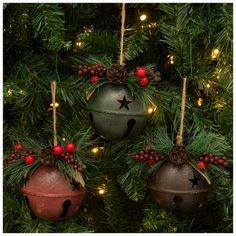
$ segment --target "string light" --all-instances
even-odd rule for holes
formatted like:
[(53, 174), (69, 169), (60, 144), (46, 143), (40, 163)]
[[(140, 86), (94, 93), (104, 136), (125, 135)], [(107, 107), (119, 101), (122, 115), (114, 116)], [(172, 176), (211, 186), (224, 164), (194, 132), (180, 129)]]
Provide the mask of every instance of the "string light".
[(199, 97), (197, 101), (198, 106), (201, 107), (203, 104), (203, 98)]
[(219, 110), (224, 107), (225, 103), (224, 101), (218, 100), (217, 100), (214, 105), (214, 108)]
[(61, 139), (64, 141), (66, 141), (66, 138), (64, 137)]
[(148, 107), (148, 112), (149, 114), (153, 113), (154, 109), (150, 107), (149, 109)]
[(155, 104), (152, 103), (148, 108), (148, 113), (151, 114), (155, 112), (157, 108)]
[(99, 195), (104, 195), (107, 191), (106, 185), (104, 184), (103, 184), (97, 188), (97, 191)]
[(170, 64), (174, 64), (175, 62), (175, 56), (171, 55), (169, 55), (166, 57), (170, 60), (169, 61)]
[(8, 96), (12, 96), (12, 90), (10, 89), (9, 88), (7, 92)]
[(210, 83), (207, 83), (206, 86), (208, 89), (211, 87)]
[(76, 45), (77, 48), (81, 48), (82, 44), (82, 42), (81, 41), (77, 41), (75, 45)]
[(157, 107), (153, 102), (150, 102), (150, 104), (147, 109), (147, 112), (150, 114), (154, 113), (156, 111)]
[(215, 59), (219, 56), (219, 51), (220, 53), (219, 49), (213, 49), (211, 54), (211, 58), (214, 60)]
[(99, 147), (93, 147), (91, 150), (92, 153), (97, 154), (99, 151)]
[(141, 22), (142, 21), (145, 21), (147, 19), (147, 15), (146, 14), (142, 14), (140, 17)]
[[(58, 107), (59, 105), (59, 103), (55, 102), (55, 107)], [(51, 103), (50, 106), (53, 107), (53, 103)]]

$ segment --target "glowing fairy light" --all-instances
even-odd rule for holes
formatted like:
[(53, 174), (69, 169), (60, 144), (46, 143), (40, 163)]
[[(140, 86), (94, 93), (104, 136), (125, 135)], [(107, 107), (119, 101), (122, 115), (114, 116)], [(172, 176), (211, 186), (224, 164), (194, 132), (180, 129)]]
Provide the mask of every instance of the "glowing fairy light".
[(175, 62), (175, 56), (171, 55), (169, 55), (166, 57), (170, 60), (169, 61), (170, 64), (174, 64)]
[(197, 103), (200, 108), (203, 104), (203, 98), (199, 97), (201, 98), (198, 98)]
[(12, 92), (13, 93), (11, 89), (7, 89), (9, 90), (7, 92), (8, 96), (12, 96)]
[[(59, 103), (55, 102), (55, 106), (56, 108), (59, 107)], [(50, 106), (53, 107), (53, 103), (51, 103)]]
[(99, 147), (93, 147), (91, 150), (92, 153), (97, 154), (99, 151)]
[(214, 59), (216, 59), (219, 55), (219, 51), (220, 53), (219, 49), (213, 49), (211, 54), (211, 58)]
[(103, 189), (101, 189), (97, 192), (101, 195), (105, 194), (105, 190)]
[(79, 48), (82, 46), (82, 42), (78, 41), (77, 43), (76, 41), (76, 47)]
[(147, 19), (147, 15), (146, 14), (142, 14), (140, 17), (141, 22), (142, 21), (145, 21)]
[(97, 188), (97, 191), (99, 195), (104, 195), (107, 191), (106, 185), (104, 184), (103, 184)]

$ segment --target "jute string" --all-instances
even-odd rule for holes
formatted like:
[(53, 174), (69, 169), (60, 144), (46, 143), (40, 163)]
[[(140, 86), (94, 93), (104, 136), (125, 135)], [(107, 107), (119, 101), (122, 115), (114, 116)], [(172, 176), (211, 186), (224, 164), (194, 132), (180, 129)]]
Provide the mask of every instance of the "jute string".
[[(57, 125), (56, 120), (57, 122), (56, 111), (56, 81), (52, 81), (51, 84), (52, 101), (53, 107), (53, 134), (54, 146), (58, 144), (57, 133)], [(85, 182), (81, 173), (81, 172), (76, 171), (75, 175), (75, 179), (84, 187), (85, 186)]]
[(125, 3), (122, 3), (121, 21), (121, 32), (120, 47), (120, 65), (123, 65), (124, 57), (123, 50), (124, 44), (124, 40), (125, 24)]
[(185, 109), (186, 99), (186, 83), (187, 79), (185, 76), (183, 79), (182, 96), (181, 108), (180, 121), (180, 126), (177, 137), (176, 136), (176, 141), (177, 145), (182, 145), (183, 141), (184, 122)]
[(54, 146), (57, 145), (58, 142), (57, 137), (57, 129), (56, 120), (57, 122), (56, 117), (56, 81), (52, 81), (51, 84), (52, 101), (53, 109), (53, 134), (54, 142)]

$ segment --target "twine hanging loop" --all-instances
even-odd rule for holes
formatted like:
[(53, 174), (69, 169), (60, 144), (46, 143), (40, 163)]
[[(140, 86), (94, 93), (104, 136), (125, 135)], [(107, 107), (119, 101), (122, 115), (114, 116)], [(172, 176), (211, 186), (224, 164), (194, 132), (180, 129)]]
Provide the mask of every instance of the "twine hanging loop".
[(57, 123), (56, 112), (56, 81), (52, 81), (51, 84), (51, 89), (52, 99), (53, 115), (53, 134), (54, 146), (56, 146), (58, 142), (57, 137), (57, 128), (56, 121)]
[(186, 105), (186, 85), (187, 77), (184, 77), (183, 80), (182, 97), (181, 107), (180, 120), (180, 126), (177, 137), (176, 138), (176, 144), (178, 145), (182, 145), (183, 141), (184, 124), (185, 107)]
[(124, 44), (124, 40), (125, 24), (125, 15), (126, 17), (125, 8), (125, 3), (122, 3), (121, 21), (121, 32), (120, 47), (120, 65), (123, 65), (124, 63), (124, 57), (123, 52)]

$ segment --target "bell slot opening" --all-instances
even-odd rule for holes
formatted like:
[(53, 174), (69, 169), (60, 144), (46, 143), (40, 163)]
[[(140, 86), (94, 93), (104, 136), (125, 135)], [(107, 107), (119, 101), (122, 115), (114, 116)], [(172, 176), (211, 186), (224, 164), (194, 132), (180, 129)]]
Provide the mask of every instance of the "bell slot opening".
[(127, 128), (125, 133), (123, 137), (123, 138), (127, 138), (130, 134), (134, 127), (136, 123), (135, 119), (130, 119), (127, 123)]
[(63, 210), (61, 215), (60, 218), (62, 218), (66, 217), (66, 216), (71, 205), (71, 200), (65, 200), (63, 204)]

